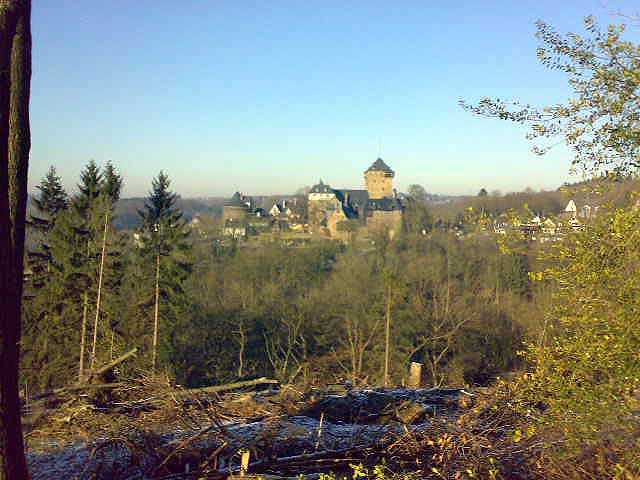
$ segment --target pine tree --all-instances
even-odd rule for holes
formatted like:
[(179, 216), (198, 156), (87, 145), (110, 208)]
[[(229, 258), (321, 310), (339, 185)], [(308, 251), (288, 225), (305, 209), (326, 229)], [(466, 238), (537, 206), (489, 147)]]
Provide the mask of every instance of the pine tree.
[(119, 200), (123, 184), (123, 178), (116, 170), (112, 163), (110, 161), (105, 165), (101, 183), (101, 192), (107, 195), (110, 201), (112, 206)]
[[(104, 217), (104, 222), (102, 234), (102, 242), (100, 250), (100, 264), (98, 274), (95, 315), (93, 329), (93, 338), (91, 354), (91, 368), (93, 368), (96, 357), (99, 321), (100, 317), (104, 275), (105, 275), (105, 261), (107, 253), (107, 244), (110, 225), (113, 218), (113, 209), (120, 196), (123, 180), (110, 161), (105, 167), (103, 176), (100, 185), (100, 193), (97, 200), (96, 217)], [(111, 351), (113, 351), (113, 340), (114, 334), (110, 335), (112, 340)], [(115, 252), (116, 256), (120, 252)]]
[(154, 277), (154, 292), (153, 299), (154, 315), (151, 355), (152, 368), (154, 371), (157, 364), (160, 320), (160, 299), (166, 299), (167, 308), (162, 317), (171, 317), (175, 320), (185, 294), (183, 287), (184, 282), (191, 271), (191, 266), (187, 258), (191, 246), (187, 240), (189, 233), (185, 228), (185, 223), (182, 219), (182, 213), (175, 205), (178, 195), (170, 190), (170, 180), (162, 170), (152, 182), (152, 189), (142, 211), (138, 211), (143, 223), (139, 233), (141, 245), (139, 252), (142, 258), (152, 259), (155, 267)]
[(82, 313), (83, 296), (89, 287), (90, 280), (86, 267), (86, 241), (83, 221), (75, 210), (69, 209), (60, 212), (46, 238), (50, 260), (47, 283), (41, 288), (32, 290), (26, 305), (24, 319), (24, 349), (22, 361), (24, 371), (33, 391), (50, 389), (67, 383), (78, 360), (76, 345), (78, 336), (78, 319)]
[(56, 171), (55, 166), (50, 166), (49, 170), (36, 189), (40, 192), (39, 195), (33, 198), (33, 203), (40, 214), (36, 217), (32, 215), (32, 219), (36, 218), (41, 222), (46, 222), (47, 227), (50, 228), (58, 213), (68, 207), (68, 196)]
[(30, 242), (33, 246), (27, 253), (27, 267), (25, 275), (25, 305), (23, 318), (24, 324), (25, 345), (22, 364), (28, 369), (27, 376), (32, 382), (31, 387), (45, 389), (51, 386), (52, 376), (49, 369), (55, 342), (56, 331), (59, 327), (56, 322), (56, 292), (58, 288), (54, 253), (52, 249), (52, 236), (59, 218), (67, 213), (68, 197), (53, 165), (37, 187), (40, 193), (33, 200), (35, 213), (30, 216), (29, 226)]
[(29, 223), (31, 244), (38, 245), (27, 253), (29, 287), (41, 288), (48, 282), (52, 260), (47, 238), (48, 232), (53, 228), (58, 214), (68, 208), (68, 196), (54, 167), (52, 165), (37, 187), (40, 193), (32, 199), (36, 212), (30, 215)]
[(74, 199), (74, 205), (81, 215), (86, 216), (86, 213), (94, 200), (100, 195), (103, 177), (99, 167), (94, 160), (90, 160), (89, 162), (82, 171), (80, 177), (81, 183), (77, 185), (79, 193)]

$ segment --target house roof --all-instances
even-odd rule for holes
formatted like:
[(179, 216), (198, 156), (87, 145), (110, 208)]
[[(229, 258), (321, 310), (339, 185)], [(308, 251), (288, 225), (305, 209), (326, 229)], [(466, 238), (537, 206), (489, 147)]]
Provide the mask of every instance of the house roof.
[(339, 190), (335, 190), (337, 196), (340, 201), (344, 203), (353, 208), (357, 208), (361, 212), (366, 208), (367, 202), (369, 199), (369, 194), (367, 190), (349, 189), (343, 189)]
[(386, 211), (403, 210), (404, 206), (403, 206), (401, 201), (397, 198), (382, 198), (380, 199), (369, 199), (367, 205), (367, 209), (370, 210)]
[(377, 158), (372, 164), (365, 172), (366, 173), (372, 171), (379, 171), (393, 174), (394, 172), (381, 158)]
[(571, 199), (566, 206), (564, 211), (567, 212), (577, 212), (577, 208), (575, 203), (573, 199)]
[(311, 188), (310, 193), (333, 193), (333, 191), (330, 186), (330, 185), (326, 184), (320, 179), (318, 184), (315, 185)]

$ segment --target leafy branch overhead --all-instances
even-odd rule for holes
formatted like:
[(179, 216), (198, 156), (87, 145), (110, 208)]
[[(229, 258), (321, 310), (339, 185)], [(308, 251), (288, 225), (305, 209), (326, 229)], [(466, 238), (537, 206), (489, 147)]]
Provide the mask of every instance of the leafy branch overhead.
[(461, 106), (472, 113), (527, 125), (530, 129), (526, 138), (536, 141), (533, 151), (542, 155), (559, 142), (564, 141), (574, 154), (572, 161), (575, 166), (592, 173), (614, 172), (627, 173), (640, 167), (640, 45), (622, 39), (626, 25), (611, 25), (605, 30), (601, 29), (592, 17), (586, 17), (584, 21), (586, 37), (575, 33), (560, 34), (543, 21), (537, 21), (537, 37), (541, 43), (537, 53), (538, 59), (548, 68), (566, 73), (573, 95), (563, 104), (551, 105), (541, 108), (515, 101), (485, 98), (474, 105), (460, 100)]

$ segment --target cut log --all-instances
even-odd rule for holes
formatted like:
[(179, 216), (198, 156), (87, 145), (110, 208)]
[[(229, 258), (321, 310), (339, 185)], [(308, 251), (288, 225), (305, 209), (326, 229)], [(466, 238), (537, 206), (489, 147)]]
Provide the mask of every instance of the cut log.
[(136, 354), (138, 350), (137, 348), (133, 348), (133, 349), (123, 354), (104, 366), (99, 368), (96, 370), (90, 373), (90, 377), (99, 377), (112, 370), (117, 366)]
[(224, 392), (238, 389), (260, 385), (279, 385), (280, 381), (263, 377), (262, 377), (257, 379), (237, 382), (221, 385), (191, 389), (179, 392), (174, 395), (178, 398), (188, 396), (202, 394), (207, 394)]

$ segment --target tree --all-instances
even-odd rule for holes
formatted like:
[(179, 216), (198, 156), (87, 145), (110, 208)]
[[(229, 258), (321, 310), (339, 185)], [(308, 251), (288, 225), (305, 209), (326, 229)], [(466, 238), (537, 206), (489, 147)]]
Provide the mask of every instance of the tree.
[(0, 366), (0, 459), (0, 480), (20, 480), (28, 478), (22, 434), (18, 385), (19, 354), (23, 279), (23, 266), (27, 193), (27, 178), (30, 141), (29, 106), (31, 70), (31, 28), (30, 24), (31, 4), (30, 0), (6, 0), (0, 3)]
[[(156, 368), (158, 351), (160, 309), (160, 301), (161, 293), (168, 297), (172, 292), (179, 295), (183, 292), (180, 283), (190, 271), (190, 264), (182, 258), (161, 268), (161, 259), (165, 257), (169, 258), (175, 253), (184, 253), (190, 248), (186, 240), (189, 234), (182, 219), (182, 212), (174, 206), (178, 196), (170, 190), (170, 179), (162, 170), (152, 182), (152, 189), (142, 211), (139, 214), (143, 222), (140, 233), (142, 240), (141, 255), (152, 257), (155, 265), (154, 284), (154, 315), (151, 356), (152, 360), (152, 371)], [(161, 286), (161, 273), (163, 269), (167, 275)]]
[(101, 181), (100, 186), (101, 211), (103, 210), (104, 221), (98, 278), (95, 315), (94, 319), (93, 336), (91, 359), (91, 368), (93, 368), (96, 356), (98, 331), (105, 263), (107, 240), (109, 230), (110, 222), (115, 204), (120, 196), (123, 181), (122, 177), (118, 174), (111, 162), (108, 162), (105, 168), (104, 175)]
[[(616, 451), (615, 460), (598, 464), (599, 473), (592, 478), (617, 475), (631, 475), (638, 470), (638, 458), (634, 446), (638, 432), (637, 399), (640, 374), (638, 324), (638, 301), (639, 257), (637, 237), (640, 219), (636, 206), (628, 209), (613, 209), (590, 222), (582, 231), (569, 231), (564, 240), (550, 247), (548, 268), (534, 274), (534, 278), (548, 282), (554, 289), (540, 341), (529, 344), (525, 352), (534, 369), (520, 389), (523, 404), (529, 406), (538, 402), (545, 410), (538, 420), (552, 435), (553, 440), (545, 445), (546, 456), (560, 452), (564, 461), (571, 458), (583, 472), (584, 458), (601, 449), (600, 459)], [(597, 26), (592, 16), (584, 20), (588, 38), (572, 33), (560, 35), (543, 22), (538, 22), (538, 38), (544, 43), (538, 50), (538, 58), (548, 67), (561, 70), (567, 74), (575, 96), (566, 103), (538, 109), (517, 103), (486, 99), (474, 106), (462, 105), (474, 113), (527, 124), (530, 128), (529, 138), (534, 140), (560, 136), (574, 153), (573, 165), (595, 174), (612, 173), (617, 179), (636, 171), (640, 164), (640, 45), (621, 40), (625, 27), (611, 25), (604, 32)], [(512, 269), (517, 284), (526, 266), (517, 260)], [(551, 147), (535, 145), (534, 151), (544, 153)]]
[[(599, 28), (592, 16), (584, 19), (587, 37), (572, 33), (561, 35), (543, 21), (537, 21), (537, 36), (542, 43), (538, 50), (538, 58), (547, 67), (565, 72), (574, 95), (567, 103), (538, 108), (529, 105), (497, 99), (484, 98), (476, 105), (470, 105), (462, 101), (462, 106), (473, 113), (521, 123), (530, 126), (529, 139), (561, 137), (574, 154), (573, 164), (595, 173), (611, 171), (624, 174), (640, 167), (640, 93), (640, 45), (621, 39), (626, 26), (609, 25), (605, 32)], [(544, 145), (534, 145), (534, 151), (540, 154), (547, 152), (554, 143)]]
[(407, 192), (410, 197), (417, 201), (421, 202), (425, 202), (428, 198), (428, 194), (425, 188), (418, 184), (409, 185)]
[(108, 161), (104, 168), (100, 188), (101, 193), (105, 194), (108, 198), (112, 208), (120, 198), (123, 185), (123, 179), (114, 166), (111, 161)]
[(549, 407), (540, 421), (554, 431), (564, 432), (567, 446), (577, 448), (627, 438), (634, 443), (639, 425), (637, 392), (640, 387), (640, 362), (637, 355), (640, 350), (640, 318), (637, 313), (640, 306), (640, 299), (637, 294), (640, 287), (640, 247), (637, 238), (640, 227), (640, 214), (636, 207), (628, 209), (617, 209), (609, 216), (596, 217), (587, 230), (572, 232), (564, 243), (551, 251), (552, 266), (539, 275), (538, 279), (552, 282), (556, 287), (548, 328), (553, 334), (553, 340), (530, 346), (526, 354), (535, 367), (531, 380), (533, 401), (539, 400)]
[(488, 192), (484, 187), (482, 188), (481, 188), (478, 194), (478, 197), (484, 197), (488, 196)]
[(81, 215), (86, 217), (87, 213), (86, 213), (94, 200), (100, 195), (103, 177), (99, 167), (94, 160), (90, 160), (83, 170), (80, 175), (81, 182), (77, 186), (79, 191), (78, 195), (74, 198), (74, 206), (81, 214)]
[(68, 196), (55, 169), (52, 165), (37, 187), (40, 193), (32, 199), (37, 215), (30, 214), (29, 224), (32, 233), (36, 234), (34, 239), (38, 244), (38, 248), (28, 252), (28, 263), (31, 270), (31, 284), (37, 288), (41, 288), (49, 281), (51, 270), (52, 259), (47, 239), (47, 235), (54, 226), (59, 213), (67, 209), (68, 205)]
[(55, 166), (50, 166), (49, 170), (36, 188), (40, 191), (39, 195), (33, 198), (33, 203), (42, 216), (37, 218), (41, 221), (46, 222), (49, 228), (54, 221), (57, 214), (68, 207), (68, 196), (56, 171)]

